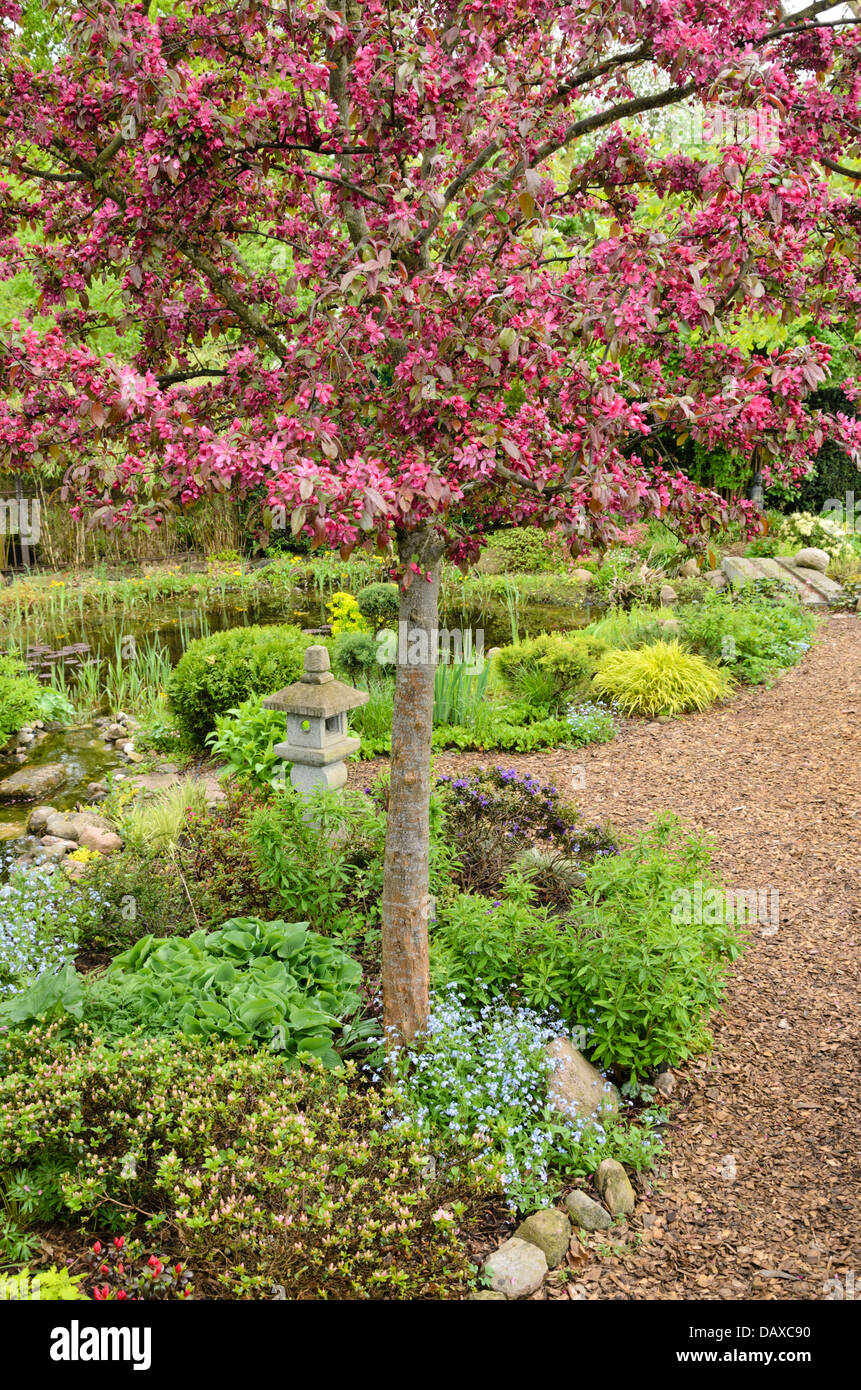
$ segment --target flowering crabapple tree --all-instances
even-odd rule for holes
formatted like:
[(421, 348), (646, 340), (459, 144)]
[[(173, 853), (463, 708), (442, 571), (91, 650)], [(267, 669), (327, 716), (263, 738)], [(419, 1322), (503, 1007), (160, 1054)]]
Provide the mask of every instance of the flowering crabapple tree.
[[(733, 334), (753, 314), (841, 327), (859, 310), (855, 189), (860, 93), (856, 18), (835, 20), (828, 0), (785, 13), (773, 0), (308, 0), (89, 0), (50, 7), (49, 63), (33, 58), (18, 5), (0, 0), (3, 50), (0, 92), (0, 241), (5, 276), (28, 272), (34, 296), (0, 332), (0, 446), (8, 467), (24, 470), (50, 459), (65, 469), (64, 496), (103, 526), (156, 525), (168, 509), (227, 491), (258, 496), (316, 544), (388, 554), (401, 589), (401, 620), (433, 650), (441, 561), (473, 562), (488, 529), (503, 524), (562, 528), (574, 551), (606, 541), (637, 516), (662, 514), (697, 537), (728, 517), (727, 504), (674, 469), (665, 446), (684, 435), (709, 448), (728, 446), (776, 481), (804, 471), (826, 436), (856, 449), (855, 422), (813, 410), (806, 398), (829, 374), (829, 348), (814, 335), (781, 351), (741, 347)], [(433, 662), (401, 659), (396, 674), (383, 915), (384, 1022), (398, 1036), (409, 1039), (427, 1018), (428, 833)], [(777, 112), (778, 138), (767, 150), (743, 143), (691, 155), (648, 127), (657, 112), (684, 105)]]

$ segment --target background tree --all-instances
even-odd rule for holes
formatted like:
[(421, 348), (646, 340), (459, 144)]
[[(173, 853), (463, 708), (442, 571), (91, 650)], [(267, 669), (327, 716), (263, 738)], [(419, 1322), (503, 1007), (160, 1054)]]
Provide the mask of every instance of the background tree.
[[(768, 458), (775, 478), (806, 464), (827, 436), (855, 449), (855, 422), (807, 408), (806, 397), (827, 378), (830, 347), (816, 340), (772, 352), (735, 341), (727, 330), (751, 312), (832, 324), (857, 313), (857, 204), (850, 190), (859, 137), (857, 20), (824, 18), (832, 5), (813, 2), (789, 17), (772, 0), (609, 0), (605, 2), (324, 0), (179, 0), (170, 7), (102, 0), (53, 7), (59, 54), (50, 66), (30, 59), (19, 6), (0, 0), (5, 42), (0, 99), (0, 240), (5, 274), (30, 273), (39, 299), (5, 327), (0, 344), (0, 445), (18, 469), (47, 456), (66, 465), (66, 496), (104, 526), (121, 526), (223, 490), (260, 490), (315, 542), (390, 552), (401, 589), (401, 619), (432, 645), (441, 559), (473, 560), (488, 526), (511, 522), (563, 526), (574, 549), (608, 538), (642, 512), (678, 516), (694, 534), (727, 517), (725, 503), (654, 459), (663, 436)], [(397, 668), (383, 918), (385, 1023), (409, 1038), (427, 1013), (427, 854), (433, 662), (402, 660)], [(683, 103), (778, 113), (775, 147), (725, 143), (720, 159), (695, 157), (649, 135), (644, 117)], [(103, 348), (106, 330), (136, 345), (130, 356)], [(642, 215), (657, 198), (661, 216)]]

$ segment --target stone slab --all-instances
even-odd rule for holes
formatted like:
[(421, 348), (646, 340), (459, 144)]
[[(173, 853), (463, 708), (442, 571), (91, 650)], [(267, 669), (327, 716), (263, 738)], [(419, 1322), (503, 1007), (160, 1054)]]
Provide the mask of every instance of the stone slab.
[(821, 606), (842, 592), (841, 585), (818, 571), (796, 567), (787, 557), (753, 557), (725, 556), (722, 562), (722, 569), (730, 583), (737, 584), (763, 579), (775, 579), (791, 584), (802, 602), (811, 606)]

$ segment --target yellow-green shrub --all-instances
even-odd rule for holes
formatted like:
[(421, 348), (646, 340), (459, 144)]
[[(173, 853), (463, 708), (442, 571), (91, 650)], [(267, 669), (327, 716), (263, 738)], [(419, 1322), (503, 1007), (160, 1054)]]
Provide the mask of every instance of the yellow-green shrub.
[(613, 699), (627, 715), (672, 715), (705, 708), (715, 700), (728, 694), (735, 683), (730, 675), (708, 664), (702, 657), (686, 652), (677, 641), (667, 642), (661, 641), (635, 650), (613, 651), (603, 658), (593, 682), (593, 689), (598, 694)]

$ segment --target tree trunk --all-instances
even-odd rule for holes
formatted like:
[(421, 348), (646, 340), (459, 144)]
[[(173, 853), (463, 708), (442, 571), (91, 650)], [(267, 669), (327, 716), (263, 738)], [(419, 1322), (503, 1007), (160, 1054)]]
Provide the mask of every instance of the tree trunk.
[(404, 571), (414, 559), (422, 569), (407, 590), (401, 590), (382, 913), (382, 975), (384, 1022), (389, 1045), (408, 1041), (426, 1024), (428, 1013), (429, 971), (428, 925), (430, 759), (438, 619), (438, 600), (443, 547), (435, 533), (428, 529), (402, 536), (399, 548)]

